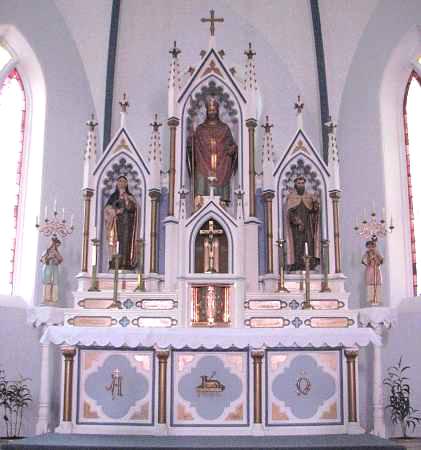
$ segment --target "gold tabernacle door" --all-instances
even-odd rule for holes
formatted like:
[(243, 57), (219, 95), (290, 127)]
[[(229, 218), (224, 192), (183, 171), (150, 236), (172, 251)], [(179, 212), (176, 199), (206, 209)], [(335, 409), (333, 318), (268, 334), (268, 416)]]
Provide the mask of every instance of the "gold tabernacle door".
[(226, 327), (230, 326), (230, 318), (229, 303), (230, 287), (226, 285), (196, 285), (192, 287), (192, 326), (197, 327)]

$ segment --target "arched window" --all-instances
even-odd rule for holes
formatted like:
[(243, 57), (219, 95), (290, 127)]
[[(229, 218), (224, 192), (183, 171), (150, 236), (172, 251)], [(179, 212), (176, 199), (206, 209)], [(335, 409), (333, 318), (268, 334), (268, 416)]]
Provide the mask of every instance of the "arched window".
[(0, 47), (0, 78), (1, 82), (0, 91), (0, 112), (1, 136), (0, 167), (2, 167), (2, 182), (3, 188), (0, 229), (0, 294), (11, 294), (13, 289), (17, 232), (20, 210), (21, 183), (26, 113), (26, 103), (25, 92), (21, 78), (17, 70), (14, 66), (14, 58), (4, 47)]
[(417, 279), (417, 268), (421, 267), (421, 177), (412, 175), (421, 173), (421, 131), (419, 124), (421, 113), (421, 78), (414, 70), (410, 76), (405, 91), (403, 111), (404, 121), (406, 161), (408, 189), (408, 200), (410, 224), (411, 250), (413, 281), (413, 289), (415, 297), (419, 293)]

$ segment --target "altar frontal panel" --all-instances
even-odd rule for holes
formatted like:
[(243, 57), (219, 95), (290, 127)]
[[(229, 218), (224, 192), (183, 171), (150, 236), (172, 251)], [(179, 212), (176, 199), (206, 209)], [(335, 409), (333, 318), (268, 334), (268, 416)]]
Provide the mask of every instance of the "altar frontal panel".
[(172, 352), (171, 415), (171, 426), (178, 427), (243, 427), (249, 425), (249, 357), (247, 351), (197, 351), (181, 350)]
[(343, 390), (342, 349), (333, 349), (331, 350), (309, 351), (267, 350), (266, 355), (266, 403), (267, 407), (266, 420), (266, 426), (283, 426), (336, 425), (343, 424)]
[(155, 373), (154, 352), (150, 350), (116, 350), (84, 349), (79, 349), (77, 420), (77, 424), (114, 425), (153, 425), (154, 417), (154, 385)]

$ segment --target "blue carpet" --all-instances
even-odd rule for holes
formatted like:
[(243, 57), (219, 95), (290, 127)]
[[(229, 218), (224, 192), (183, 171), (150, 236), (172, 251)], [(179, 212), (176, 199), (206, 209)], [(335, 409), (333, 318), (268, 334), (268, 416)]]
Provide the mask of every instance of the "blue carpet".
[(163, 450), (212, 449), (263, 450), (284, 450), (288, 449), (295, 450), (300, 449), (307, 450), (340, 449), (356, 450), (375, 449), (400, 450), (404, 448), (392, 442), (368, 434), (358, 435), (296, 436), (264, 436), (260, 437), (254, 436), (134, 436), (59, 434), (50, 433), (45, 435), (31, 437), (1, 446), (1, 450), (78, 450), (82, 449), (99, 450), (109, 449), (118, 450), (131, 450), (135, 449), (144, 450), (159, 449)]

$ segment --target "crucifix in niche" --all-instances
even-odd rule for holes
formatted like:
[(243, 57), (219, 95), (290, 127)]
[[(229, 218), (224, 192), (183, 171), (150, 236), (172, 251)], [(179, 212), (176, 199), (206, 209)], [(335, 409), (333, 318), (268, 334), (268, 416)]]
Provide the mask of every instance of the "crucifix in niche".
[(217, 221), (210, 219), (201, 228), (196, 238), (195, 247), (195, 273), (205, 273), (209, 274), (216, 273), (228, 273), (228, 244), (226, 235), (224, 231)]

